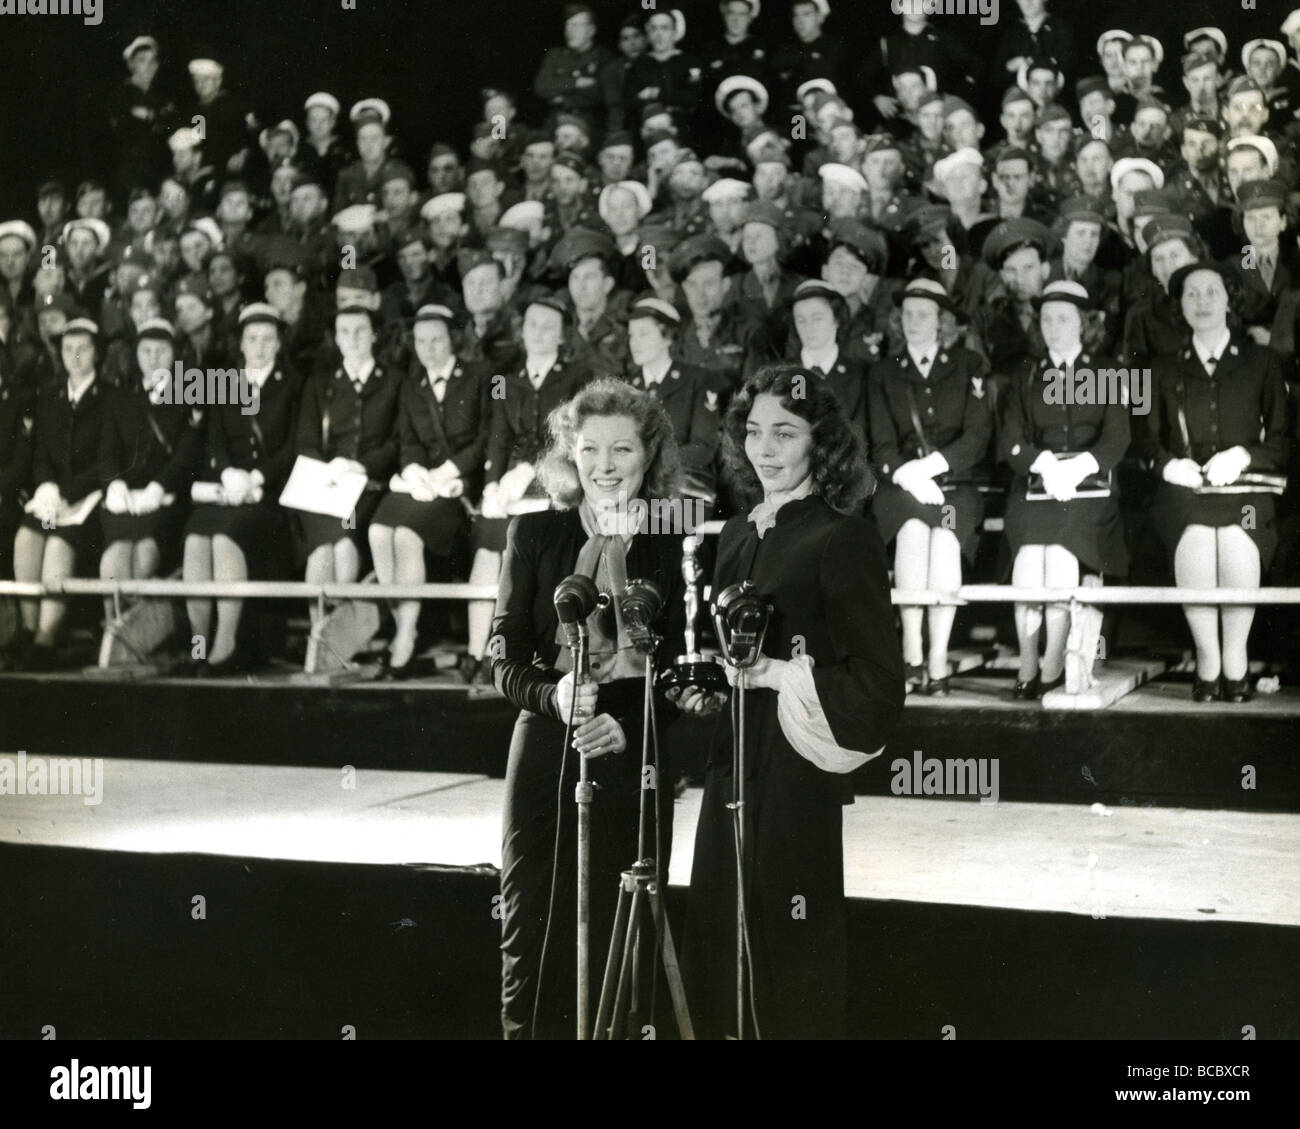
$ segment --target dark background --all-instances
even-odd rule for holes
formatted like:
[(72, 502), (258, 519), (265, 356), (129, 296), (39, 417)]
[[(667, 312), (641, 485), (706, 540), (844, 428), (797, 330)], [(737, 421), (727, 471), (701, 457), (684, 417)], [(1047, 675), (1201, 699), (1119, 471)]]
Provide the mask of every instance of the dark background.
[[(102, 24), (93, 27), (72, 16), (0, 16), (0, 218), (34, 213), (34, 186), (49, 175), (70, 181), (111, 176), (104, 126), (104, 92), (126, 78), (120, 51), (138, 34), (153, 34), (163, 47), (160, 81), (187, 102), (192, 93), (184, 65), (192, 57), (213, 56), (226, 67), (226, 84), (257, 111), (265, 124), (289, 115), (300, 121), (302, 101), (315, 90), (330, 91), (347, 107), (361, 96), (382, 96), (391, 103), (399, 148), (421, 174), (431, 142), (446, 138), (464, 149), (470, 126), (479, 113), (478, 89), (490, 83), (527, 95), (544, 48), (562, 43), (562, 0), (355, 0), (355, 10), (345, 10), (337, 0), (188, 0), (102, 0)], [(1180, 93), (1181, 32), (1204, 23), (1221, 27), (1229, 38), (1235, 70), (1241, 45), (1257, 35), (1278, 36), (1278, 26), (1291, 6), (1281, 0), (1257, 0), (1257, 11), (1242, 11), (1242, 0), (1206, 0), (1152, 5), (1123, 0), (1094, 0), (1087, 4), (1057, 4), (1074, 24), (1082, 56), (1073, 65), (1081, 74), (1097, 70), (1093, 48), (1097, 34), (1113, 26), (1157, 35), (1167, 47), (1162, 85)], [(888, 0), (833, 0), (827, 32), (860, 44), (898, 26)], [(721, 32), (714, 0), (684, 0), (689, 33), (681, 46), (689, 52)], [(1000, 29), (1019, 17), (1014, 0), (1001, 0), (1000, 23), (986, 28), (974, 16), (951, 16), (938, 21), (993, 50)], [(601, 22), (600, 41), (612, 45), (620, 19), (643, 11), (642, 0), (593, 0)], [(791, 35), (786, 0), (767, 0), (756, 30), (771, 43)], [(540, 120), (530, 94), (523, 104), (523, 117)]]

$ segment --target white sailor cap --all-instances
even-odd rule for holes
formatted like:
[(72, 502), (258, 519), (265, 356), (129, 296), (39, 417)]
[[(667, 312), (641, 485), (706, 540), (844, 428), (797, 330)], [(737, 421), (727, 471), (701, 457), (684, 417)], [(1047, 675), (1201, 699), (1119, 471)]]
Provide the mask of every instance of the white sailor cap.
[(671, 303), (657, 297), (648, 296), (637, 299), (629, 308), (627, 316), (629, 321), (634, 319), (648, 317), (675, 327), (681, 324), (681, 314)]
[(347, 233), (362, 234), (370, 231), (374, 226), (378, 210), (375, 205), (366, 203), (358, 203), (350, 206), (335, 214), (332, 221), (334, 225), (339, 231)]
[(747, 75), (732, 75), (723, 80), (719, 85), (715, 94), (715, 105), (719, 113), (725, 116), (727, 103), (731, 96), (740, 91), (749, 91), (757, 105), (757, 111), (760, 116), (767, 110), (770, 100), (769, 94), (765, 86), (755, 78)]
[(102, 253), (109, 245), (111, 241), (111, 232), (109, 226), (102, 220), (91, 217), (78, 217), (64, 224), (61, 234), (61, 241), (66, 245), (68, 238), (72, 231), (79, 229), (89, 230), (95, 237), (98, 252)]
[(172, 133), (168, 139), (168, 144), (173, 153), (194, 148), (202, 144), (202, 139), (194, 128), (187, 126), (178, 129)]
[(31, 225), (21, 220), (12, 220), (0, 224), (0, 240), (9, 237), (16, 237), (23, 241), (29, 251), (35, 247), (38, 241), (37, 235)]
[(135, 37), (122, 53), (123, 58), (128, 64), (137, 51), (149, 49), (159, 53), (159, 42), (152, 36), (145, 35)]
[(372, 121), (376, 121), (385, 126), (389, 123), (391, 116), (391, 109), (384, 100), (377, 98), (368, 98), (359, 101), (352, 106), (349, 112), (349, 120), (358, 127)]
[(814, 92), (821, 91), (833, 97), (838, 96), (838, 91), (834, 83), (827, 78), (817, 77), (808, 80), (799, 85), (796, 90), (796, 98), (801, 102), (806, 97)]
[(1185, 49), (1190, 50), (1193, 43), (1202, 38), (1209, 38), (1218, 46), (1220, 58), (1226, 58), (1228, 49), (1228, 41), (1224, 32), (1220, 28), (1207, 26), (1192, 29), (1183, 35), (1183, 45)]
[(437, 320), (450, 324), (455, 321), (455, 315), (449, 307), (441, 304), (425, 304), (418, 309), (414, 317), (414, 323)]
[(1281, 32), (1285, 35), (1289, 37), (1300, 31), (1300, 9), (1295, 9), (1289, 14), (1280, 27)]
[(1146, 158), (1126, 157), (1115, 162), (1111, 169), (1110, 180), (1112, 192), (1116, 192), (1122, 178), (1131, 172), (1138, 171), (1147, 173), (1151, 178), (1156, 188), (1163, 188), (1165, 180), (1164, 173), (1159, 166)]
[(64, 327), (62, 337), (75, 333), (83, 333), (98, 338), (100, 331), (97, 323), (87, 317), (80, 317), (68, 321)]
[(218, 224), (210, 217), (203, 216), (189, 221), (181, 233), (183, 235), (188, 231), (196, 231), (206, 237), (214, 249), (220, 249), (224, 243), (224, 234)]
[(1227, 148), (1229, 153), (1240, 147), (1252, 147), (1261, 153), (1265, 161), (1268, 176), (1272, 177), (1276, 175), (1279, 163), (1279, 157), (1277, 147), (1271, 139), (1260, 135), (1249, 135), (1231, 139), (1227, 143)]
[(464, 193), (450, 192), (437, 195), (428, 200), (422, 207), (420, 212), (421, 218), (428, 222), (432, 221), (437, 215), (448, 212), (463, 213), (466, 206), (466, 198)]
[(959, 168), (964, 165), (970, 165), (982, 171), (984, 166), (983, 158), (978, 150), (970, 146), (963, 146), (934, 164), (933, 175), (936, 183), (940, 183)]
[(613, 191), (620, 189), (627, 191), (636, 199), (638, 218), (643, 220), (652, 209), (652, 201), (647, 186), (638, 181), (626, 180), (607, 185), (601, 190), (598, 200), (598, 213), (603, 221), (608, 222), (607, 218), (608, 200)]
[(304, 106), (304, 111), (308, 111), (315, 107), (319, 107), (329, 110), (336, 118), (342, 108), (337, 98), (326, 92), (316, 92), (306, 99)]
[(819, 174), (824, 184), (836, 184), (860, 193), (865, 193), (869, 190), (866, 180), (858, 171), (847, 165), (835, 162), (828, 162), (820, 167)]
[(545, 205), (539, 200), (526, 200), (513, 205), (502, 214), (498, 221), (498, 227), (513, 228), (527, 231), (539, 227), (544, 222), (545, 214)]
[(300, 141), (300, 132), (296, 124), (291, 119), (285, 119), (260, 131), (259, 136), (259, 146), (266, 152), (271, 138), (274, 133), (286, 133), (291, 137), (293, 152), (298, 149)]
[(221, 77), (224, 72), (223, 66), (216, 61), (209, 58), (192, 59), (188, 65), (188, 71), (192, 77)]
[(1256, 38), (1246, 43), (1242, 48), (1241, 57), (1243, 67), (1248, 67), (1250, 58), (1254, 51), (1260, 48), (1264, 48), (1273, 52), (1278, 60), (1279, 67), (1285, 68), (1287, 61), (1287, 49), (1280, 41), (1264, 38)]
[(1100, 58), (1104, 51), (1106, 44), (1114, 40), (1118, 40), (1126, 43), (1132, 39), (1133, 35), (1129, 32), (1118, 29), (1113, 29), (1105, 32), (1099, 37), (1096, 43), (1096, 53)]
[(253, 302), (243, 307), (239, 313), (238, 320), (241, 328), (251, 323), (268, 323), (279, 327), (283, 325), (283, 320), (278, 310), (266, 302)]
[(747, 198), (751, 187), (749, 183), (733, 178), (721, 178), (704, 190), (701, 197), (706, 204), (728, 200), (743, 200)]

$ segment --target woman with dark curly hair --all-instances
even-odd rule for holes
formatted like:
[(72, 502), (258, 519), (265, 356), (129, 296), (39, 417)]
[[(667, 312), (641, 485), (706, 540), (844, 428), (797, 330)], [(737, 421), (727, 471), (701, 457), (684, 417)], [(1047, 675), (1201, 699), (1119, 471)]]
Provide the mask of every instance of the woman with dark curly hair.
[[(1229, 324), (1234, 295), (1229, 272), (1219, 264), (1203, 260), (1180, 268), (1170, 279), (1169, 294), (1178, 302), (1191, 335), (1182, 349), (1155, 361), (1152, 407), (1141, 445), (1143, 457), (1160, 479), (1151, 513), (1154, 526), (1171, 555), (1178, 588), (1257, 587), (1277, 545), (1274, 496), (1244, 476), (1282, 473), (1288, 459), (1287, 394), (1279, 356)], [(1247, 643), (1254, 614), (1253, 606), (1188, 606), (1184, 609), (1196, 650), (1195, 702), (1222, 700), (1238, 703), (1250, 700)]]
[[(739, 1033), (736, 998), (736, 857), (731, 752), (715, 746), (710, 756), (695, 846), (684, 959), (696, 1032), (704, 1037), (825, 1038), (845, 1035), (847, 982), (841, 808), (854, 797), (849, 773), (881, 752), (904, 702), (904, 668), (894, 625), (884, 547), (872, 523), (854, 512), (875, 485), (860, 442), (824, 379), (802, 366), (772, 366), (751, 377), (732, 401), (724, 424), (723, 458), (740, 492), (760, 501), (747, 517), (732, 518), (722, 531), (713, 583), (714, 596), (748, 579), (772, 610), (761, 657), (747, 673), (743, 839), (752, 1000), (744, 1031)], [(705, 702), (682, 703), (689, 712), (706, 712)]]
[[(553, 602), (556, 586), (575, 572), (591, 577), (602, 592), (615, 593), (628, 578), (655, 581), (666, 600), (653, 630), (663, 638), (656, 658), (662, 670), (682, 651), (684, 630), (681, 554), (683, 530), (649, 526), (646, 513), (662, 516), (664, 503), (680, 497), (680, 463), (669, 417), (659, 400), (620, 381), (602, 379), (589, 384), (548, 416), (552, 443), (538, 466), (539, 479), (557, 508), (518, 516), (509, 525), (489, 654), (495, 686), (520, 709), (509, 754), (502, 842), (502, 1022), (506, 1038), (573, 1038), (575, 1033), (576, 814), (572, 800), (581, 757), (589, 758), (596, 799), (592, 802), (590, 938), (593, 1011), (613, 922), (619, 874), (637, 859), (644, 660), (631, 641), (616, 600), (589, 617), (590, 676), (576, 679)], [(666, 874), (672, 800), (664, 804), (658, 859)], [(676, 711), (666, 700), (660, 703), (660, 730)], [(566, 724), (573, 724), (573, 751), (563, 748)], [(657, 779), (672, 780), (661, 762)]]

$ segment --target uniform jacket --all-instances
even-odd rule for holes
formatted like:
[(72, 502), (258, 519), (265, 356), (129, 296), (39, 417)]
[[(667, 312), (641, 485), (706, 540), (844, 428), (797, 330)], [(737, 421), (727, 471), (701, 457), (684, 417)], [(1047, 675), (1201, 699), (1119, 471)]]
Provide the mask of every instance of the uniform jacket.
[(297, 438), (297, 453), (326, 462), (337, 456), (363, 463), (370, 480), (385, 482), (397, 468), (398, 448), (397, 412), (403, 381), (400, 372), (377, 363), (365, 383), (359, 396), (341, 364), (329, 373), (322, 372), (304, 384)]
[(299, 412), (302, 378), (295, 372), (277, 365), (261, 389), (258, 412), (245, 415), (238, 404), (216, 405), (208, 410), (208, 436), (205, 474), (217, 480), (225, 469), (260, 470), (265, 480), (264, 497), (276, 498), (287, 479), (296, 455), (295, 443)]
[(140, 489), (156, 481), (169, 493), (188, 500), (190, 486), (197, 478), (202, 467), (206, 421), (203, 410), (182, 404), (152, 404), (140, 385), (137, 373), (132, 381), (124, 387), (113, 389), (108, 399), (108, 418), (102, 434), (100, 458), (105, 475), (111, 479), (122, 479), (130, 489)]
[(492, 418), (485, 468), (485, 483), (497, 482), (504, 473), (520, 463), (535, 465), (544, 452), (549, 441), (547, 421), (550, 412), (573, 397), (593, 376), (589, 367), (579, 362), (569, 362), (562, 359), (556, 361), (539, 390), (534, 389), (525, 366), (506, 376), (502, 383), (494, 373), (491, 383)]
[(458, 467), (468, 495), (477, 495), (481, 490), (490, 421), (489, 377), (482, 368), (457, 361), (446, 386), (442, 403), (438, 403), (425, 369), (419, 364), (412, 366), (402, 387), (399, 416), (400, 447), (398, 465), (403, 468), (413, 463), (431, 470), (450, 460)]
[(57, 483), (64, 501), (74, 503), (107, 484), (108, 480), (100, 461), (101, 438), (106, 424), (111, 390), (95, 378), (75, 408), (69, 403), (66, 381), (49, 382), (38, 390), (34, 414), (32, 483), (36, 486), (49, 482)]

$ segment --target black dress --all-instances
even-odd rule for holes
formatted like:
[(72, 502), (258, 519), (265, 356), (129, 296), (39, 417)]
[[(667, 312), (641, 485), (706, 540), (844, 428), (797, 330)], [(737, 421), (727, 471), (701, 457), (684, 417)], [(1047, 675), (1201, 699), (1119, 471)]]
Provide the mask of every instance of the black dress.
[[(558, 802), (561, 831), (556, 897), (543, 974), (537, 1036), (572, 1040), (576, 1032), (576, 816), (573, 798), (579, 770), (579, 754), (570, 748), (560, 771), (565, 725), (557, 710), (555, 685), (559, 680), (554, 588), (573, 571), (586, 537), (578, 510), (527, 513), (511, 521), (493, 628), (494, 685), (519, 709), (508, 761), (502, 840), (502, 1021), (506, 1038), (529, 1038), (550, 892)], [(624, 752), (591, 759), (589, 777), (598, 785), (592, 811), (590, 943), (593, 1017), (613, 924), (619, 874), (637, 859), (643, 680), (631, 677), (601, 684), (596, 712), (611, 714), (622, 726), (628, 744)], [(628, 576), (655, 580), (665, 593), (664, 611), (655, 627), (664, 640), (656, 660), (662, 670), (681, 652), (685, 622), (680, 537), (636, 536), (627, 551)], [(667, 872), (672, 832), (672, 775), (661, 757), (656, 773), (662, 787), (661, 870)], [(676, 715), (675, 707), (656, 697), (660, 733)]]
[(297, 454), (328, 463), (337, 456), (362, 463), (369, 481), (349, 519), (304, 512), (296, 513), (306, 553), (348, 539), (366, 553), (366, 532), (388, 481), (397, 467), (398, 445), (397, 413), (403, 382), (401, 373), (376, 363), (359, 394), (342, 366), (305, 382), (298, 428)]
[[(1008, 497), (1005, 530), (1014, 555), (1024, 545), (1060, 545), (1074, 555), (1086, 569), (1100, 575), (1126, 575), (1129, 563), (1116, 485), (1106, 498), (1078, 498), (1065, 502), (1049, 499), (1031, 500), (1027, 498), (1030, 467), (1045, 449), (1057, 454), (1091, 452), (1098, 464), (1100, 474), (1110, 474), (1118, 465), (1131, 443), (1127, 403), (1091, 404), (1047, 403), (1049, 383), (1055, 378), (1044, 375), (1055, 370), (1050, 358), (1026, 365), (1008, 389), (999, 435), (999, 456), (1016, 473)], [(1099, 374), (1116, 368), (1114, 360), (1081, 353), (1074, 365), (1074, 373), (1086, 367)]]
[[(907, 352), (884, 359), (872, 369), (868, 383), (872, 460), (880, 480), (870, 508), (885, 543), (893, 542), (906, 520), (918, 520), (930, 528), (949, 528), (954, 533), (967, 560), (973, 560), (984, 513), (984, 499), (976, 484), (977, 473), (985, 464), (993, 432), (993, 423), (987, 363), (977, 354), (962, 347), (939, 348), (926, 379)], [(900, 465), (938, 450), (949, 463), (949, 472), (935, 480), (944, 490), (944, 505), (924, 505), (891, 480)]]
[[(481, 492), (489, 416), (489, 381), (481, 367), (455, 363), (445, 388), (443, 400), (439, 403), (423, 367), (415, 364), (402, 386), (399, 413), (399, 469), (414, 464), (432, 470), (449, 460), (458, 466), (465, 491), (462, 497), (473, 502)], [(467, 510), (460, 499), (437, 498), (429, 502), (418, 501), (408, 494), (390, 492), (383, 498), (371, 520), (373, 524), (410, 529), (420, 537), (428, 554), (445, 557), (452, 553), (456, 537), (468, 524)]]
[(170, 560), (179, 546), (179, 533), (190, 507), (190, 488), (201, 470), (204, 450), (205, 419), (202, 410), (182, 404), (153, 404), (143, 389), (137, 372), (124, 388), (114, 389), (109, 399), (108, 420), (102, 436), (101, 459), (105, 472), (135, 491), (156, 482), (175, 500), (150, 514), (114, 514), (100, 507), (100, 519), (106, 543), (155, 539), (166, 560)]
[[(65, 503), (75, 504), (93, 492), (109, 485), (100, 458), (100, 444), (108, 416), (108, 405), (111, 389), (95, 378), (74, 407), (69, 401), (66, 379), (46, 382), (37, 392), (34, 414), (31, 485), (38, 487), (46, 482), (56, 482)], [(79, 525), (47, 530), (36, 515), (26, 513), (19, 524), (45, 536), (55, 536), (69, 544), (74, 551), (78, 568), (84, 568), (89, 560), (97, 562), (102, 546), (100, 523), (91, 515)]]
[(31, 484), (33, 409), (34, 394), (31, 388), (8, 370), (4, 357), (0, 353), (0, 579), (12, 579), (12, 559), (14, 536), (23, 516), (22, 505)]
[[(584, 362), (557, 360), (537, 390), (533, 386), (524, 367), (505, 377), (503, 383), (495, 375), (492, 380), (491, 403), (492, 413), (485, 466), (485, 484), (497, 483), (504, 473), (525, 462), (536, 467), (546, 450), (550, 437), (547, 420), (551, 411), (565, 403), (593, 379), (592, 370)], [(480, 518), (474, 522), (472, 549), (501, 552), (505, 549), (508, 518)], [(535, 478), (525, 497), (543, 497), (543, 490)]]
[[(847, 949), (843, 883), (842, 806), (853, 801), (852, 777), (825, 772), (795, 752), (779, 725), (776, 691), (750, 690), (746, 707), (746, 832), (748, 904), (759, 1025), (764, 1039), (843, 1037), (846, 1023)], [(773, 608), (763, 653), (789, 661), (796, 652), (813, 657), (817, 695), (838, 745), (871, 754), (886, 744), (904, 703), (904, 668), (892, 610), (884, 545), (868, 519), (838, 514), (817, 496), (785, 503), (761, 541), (747, 519), (732, 518), (722, 532), (712, 591), (749, 579)], [(733, 843), (730, 739), (712, 749), (697, 832), (684, 944), (688, 997), (699, 1036), (718, 1038), (735, 1029), (735, 857)], [(803, 898), (804, 917), (792, 913), (796, 896)]]
[(246, 415), (238, 404), (217, 405), (208, 410), (207, 452), (201, 480), (219, 482), (224, 469), (260, 470), (264, 478), (261, 501), (237, 506), (206, 504), (194, 505), (184, 533), (209, 538), (220, 535), (230, 539), (244, 552), (250, 579), (271, 578), (288, 571), (291, 558), (285, 512), (277, 502), (295, 459), (295, 438), (302, 379), (296, 373), (277, 366), (261, 389), (258, 412)]
[[(1235, 331), (1210, 377), (1190, 342), (1177, 352), (1156, 359), (1151, 413), (1142, 426), (1141, 452), (1159, 479), (1151, 515), (1154, 524), (1172, 559), (1181, 536), (1189, 525), (1243, 527), (1260, 552), (1262, 568), (1267, 571), (1278, 542), (1275, 500), (1272, 494), (1199, 494), (1189, 488), (1172, 485), (1160, 477), (1166, 464), (1174, 458), (1191, 458), (1202, 466), (1214, 453), (1241, 445), (1251, 454), (1250, 473), (1284, 473), (1290, 457), (1286, 423), (1287, 393), (1279, 355)], [(1184, 440), (1178, 409), (1182, 407), (1190, 444)], [(1253, 521), (1242, 521), (1249, 505)]]

